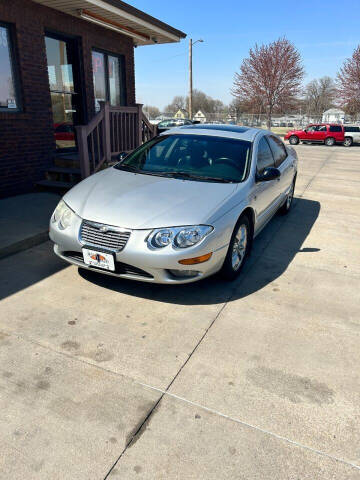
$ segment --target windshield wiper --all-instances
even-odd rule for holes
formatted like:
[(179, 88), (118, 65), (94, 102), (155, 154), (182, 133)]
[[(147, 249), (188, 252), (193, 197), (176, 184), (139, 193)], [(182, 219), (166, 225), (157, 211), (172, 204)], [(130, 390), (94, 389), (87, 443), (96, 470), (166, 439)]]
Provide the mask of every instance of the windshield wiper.
[(210, 181), (222, 183), (235, 183), (234, 181), (220, 177), (203, 176), (199, 175), (192, 174), (187, 172), (175, 171), (151, 171), (141, 170), (133, 166), (129, 165), (124, 165), (120, 164), (114, 167), (121, 170), (130, 171), (136, 173), (147, 175), (157, 176), (162, 177), (169, 177), (179, 179), (183, 178), (204, 181)]
[(167, 176), (167, 172), (159, 172), (142, 170), (130, 165), (124, 165), (120, 164), (115, 166), (115, 168), (122, 170), (129, 171), (135, 173), (137, 173), (147, 175), (158, 176), (165, 177)]
[(197, 180), (210, 181), (225, 183), (234, 183), (234, 181), (220, 177), (203, 176), (189, 173), (187, 172), (180, 172), (173, 171), (169, 172), (164, 172), (164, 175), (170, 176), (174, 178), (185, 178)]
[(137, 173), (141, 173), (142, 171), (135, 167), (131, 165), (129, 165), (117, 164), (115, 167), (116, 169), (128, 171)]

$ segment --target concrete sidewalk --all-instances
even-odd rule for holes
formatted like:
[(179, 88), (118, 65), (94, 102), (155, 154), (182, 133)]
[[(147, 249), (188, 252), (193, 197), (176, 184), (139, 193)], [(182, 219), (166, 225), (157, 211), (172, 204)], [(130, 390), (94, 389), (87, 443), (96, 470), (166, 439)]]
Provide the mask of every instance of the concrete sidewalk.
[(48, 227), (50, 217), (60, 198), (58, 194), (39, 192), (11, 197), (6, 199), (0, 200), (0, 258), (2, 258), (42, 243), (48, 239)]

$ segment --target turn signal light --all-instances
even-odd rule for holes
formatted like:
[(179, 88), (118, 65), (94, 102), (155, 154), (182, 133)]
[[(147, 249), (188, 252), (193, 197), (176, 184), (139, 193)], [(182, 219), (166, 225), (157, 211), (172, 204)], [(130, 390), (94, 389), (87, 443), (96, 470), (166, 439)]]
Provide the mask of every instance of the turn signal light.
[(192, 265), (202, 263), (207, 261), (211, 258), (212, 254), (212, 252), (209, 253), (198, 257), (197, 257), (181, 260), (180, 260), (177, 262), (183, 265)]

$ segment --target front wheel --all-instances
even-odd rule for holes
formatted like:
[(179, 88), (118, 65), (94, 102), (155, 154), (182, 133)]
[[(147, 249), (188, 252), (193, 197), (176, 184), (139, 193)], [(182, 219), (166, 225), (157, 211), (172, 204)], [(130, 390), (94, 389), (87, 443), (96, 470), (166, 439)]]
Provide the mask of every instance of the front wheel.
[(299, 138), (295, 135), (291, 135), (289, 139), (289, 143), (292, 145), (296, 145), (299, 144)]
[(324, 143), (325, 143), (326, 146), (333, 146), (335, 143), (335, 139), (331, 137), (327, 137), (329, 138), (326, 138)]
[(350, 137), (345, 137), (345, 139), (343, 143), (343, 144), (345, 147), (349, 147), (352, 146), (353, 142), (353, 139)]
[(252, 230), (248, 216), (242, 215), (238, 221), (233, 232), (226, 257), (220, 273), (223, 278), (230, 281), (235, 279), (239, 274), (250, 252), (252, 241)]

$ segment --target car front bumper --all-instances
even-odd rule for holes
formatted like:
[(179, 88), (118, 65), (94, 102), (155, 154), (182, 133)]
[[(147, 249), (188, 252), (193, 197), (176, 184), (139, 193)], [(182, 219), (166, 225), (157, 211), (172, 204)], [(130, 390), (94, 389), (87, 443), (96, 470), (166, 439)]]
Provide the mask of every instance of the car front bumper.
[[(77, 218), (72, 225), (65, 230), (60, 230), (56, 224), (50, 222), (50, 237), (54, 244), (54, 253), (64, 260), (79, 267), (105, 274), (122, 278), (154, 283), (169, 284), (182, 284), (197, 281), (213, 274), (220, 270), (226, 255), (228, 245), (219, 245), (219, 238), (216, 233), (216, 229), (198, 245), (184, 249), (176, 249), (170, 246), (159, 249), (150, 249), (147, 244), (147, 238), (152, 230), (132, 230), (129, 238), (124, 249), (118, 252), (113, 252), (100, 245), (96, 246), (92, 244), (89, 249), (114, 253), (116, 268), (115, 272), (89, 266), (84, 263), (82, 255), (82, 248), (88, 246), (80, 241), (79, 234), (82, 219)], [(212, 252), (211, 258), (205, 262), (192, 265), (181, 265), (178, 260), (198, 257)], [(187, 276), (190, 270), (194, 276)]]

